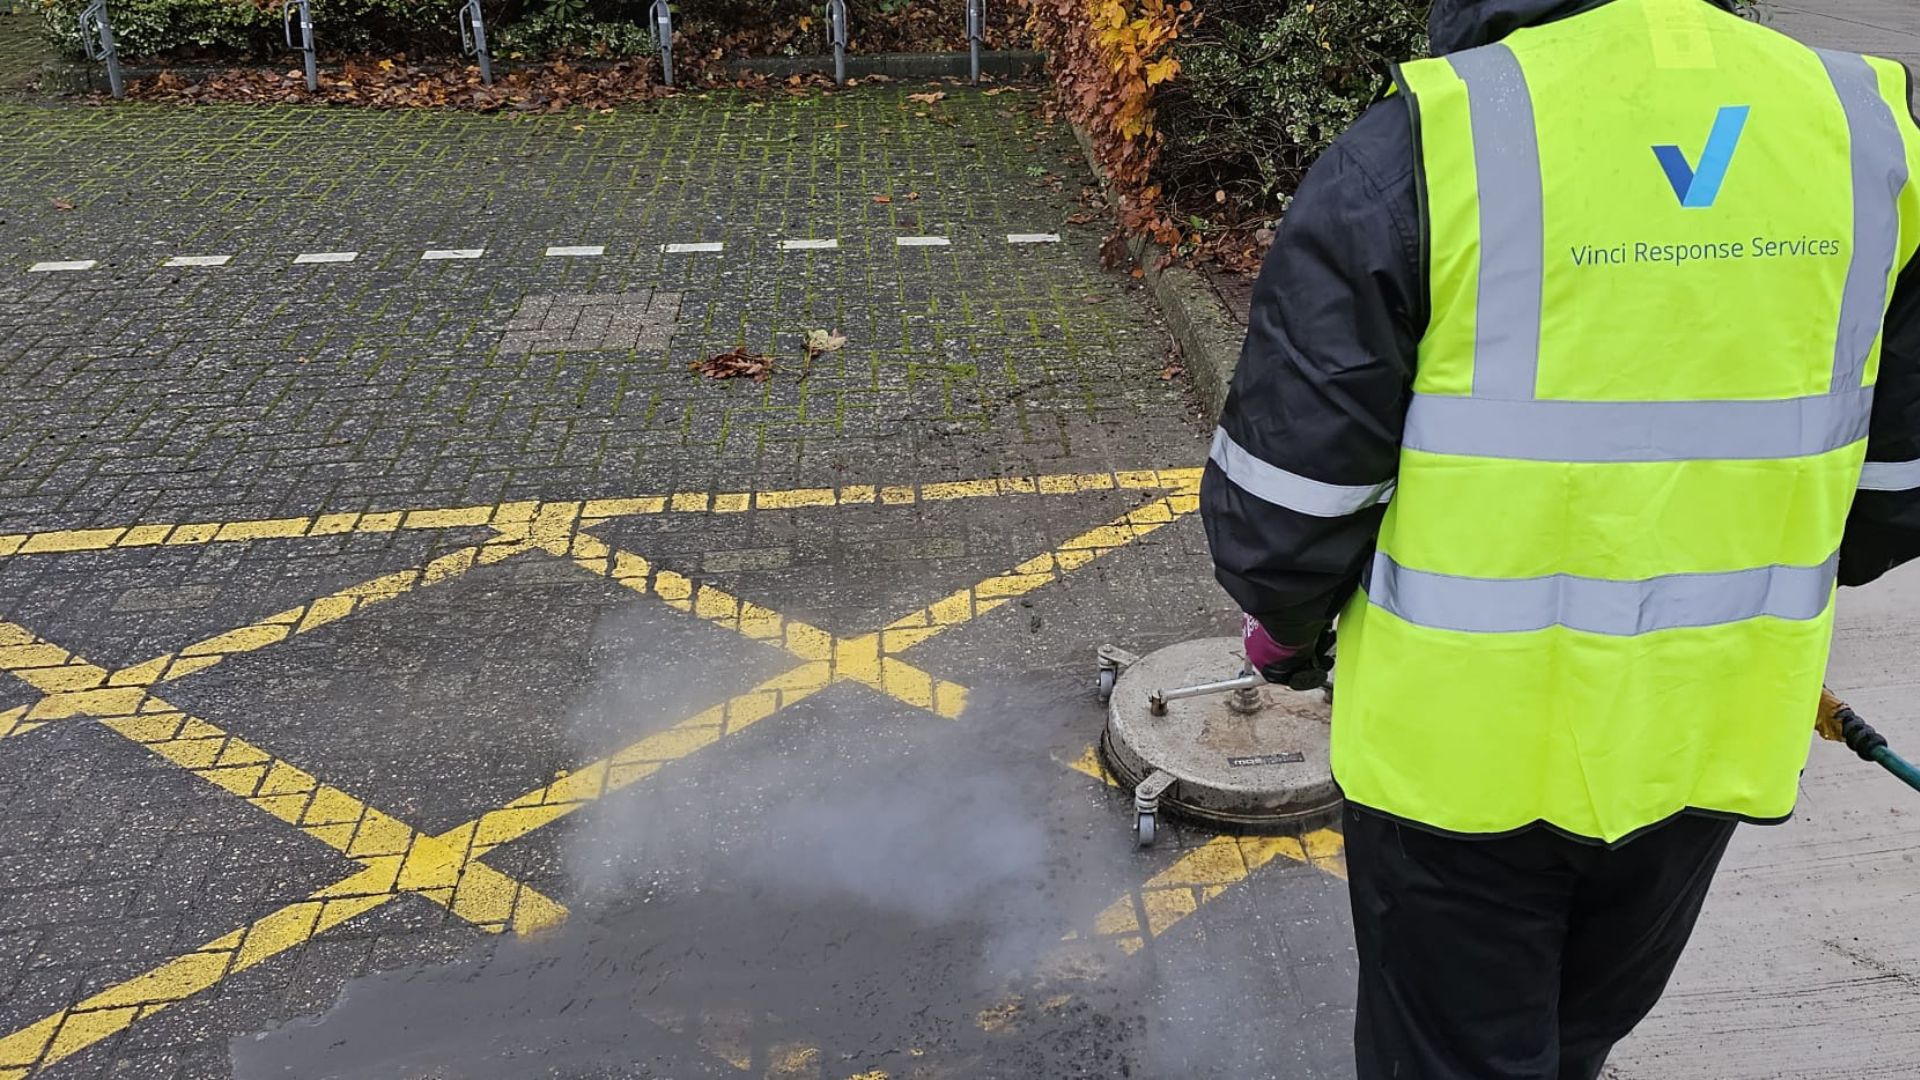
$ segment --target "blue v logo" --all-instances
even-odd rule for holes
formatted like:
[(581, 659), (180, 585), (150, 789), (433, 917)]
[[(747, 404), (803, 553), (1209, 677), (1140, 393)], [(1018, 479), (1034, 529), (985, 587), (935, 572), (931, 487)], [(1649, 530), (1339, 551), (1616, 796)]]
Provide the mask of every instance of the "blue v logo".
[(1677, 145), (1657, 145), (1652, 148), (1682, 205), (1688, 208), (1708, 208), (1716, 201), (1749, 114), (1750, 106), (1725, 106), (1719, 110), (1697, 167), (1691, 164)]

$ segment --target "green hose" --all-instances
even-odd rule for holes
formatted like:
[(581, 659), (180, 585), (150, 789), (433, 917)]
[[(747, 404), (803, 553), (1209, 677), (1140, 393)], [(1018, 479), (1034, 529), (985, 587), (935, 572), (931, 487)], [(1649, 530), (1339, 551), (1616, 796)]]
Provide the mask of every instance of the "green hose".
[(1872, 759), (1880, 764), (1894, 775), (1916, 790), (1920, 790), (1920, 768), (1902, 758), (1884, 746), (1873, 752)]
[(1842, 705), (1834, 715), (1841, 721), (1843, 738), (1847, 746), (1864, 760), (1879, 764), (1915, 790), (1920, 792), (1920, 769), (1893, 752), (1885, 739), (1849, 707)]

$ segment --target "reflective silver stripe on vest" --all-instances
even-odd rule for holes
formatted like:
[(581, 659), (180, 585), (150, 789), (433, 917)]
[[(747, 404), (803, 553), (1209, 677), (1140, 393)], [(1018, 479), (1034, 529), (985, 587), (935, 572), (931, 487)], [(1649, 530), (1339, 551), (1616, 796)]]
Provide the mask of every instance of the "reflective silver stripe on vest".
[(1530, 90), (1515, 54), (1502, 43), (1453, 54), (1447, 60), (1467, 88), (1479, 195), (1480, 242), (1473, 394), (1483, 397), (1533, 398), (1539, 353), (1544, 262), (1543, 180)]
[(1895, 263), (1900, 230), (1898, 199), (1908, 179), (1906, 148), (1889, 104), (1880, 93), (1877, 74), (1863, 56), (1817, 49), (1843, 106), (1851, 138), (1853, 222), (1852, 259), (1843, 294), (1832, 388), (1836, 393), (1863, 385), (1867, 361), (1885, 319), (1888, 283)]
[(1575, 463), (1785, 459), (1821, 454), (1848, 446), (1867, 436), (1873, 391), (1869, 388), (1804, 398), (1745, 401), (1687, 401), (1631, 402), (1540, 400), (1519, 401), (1439, 395), (1415, 395), (1410, 407), (1402, 444), (1409, 449), (1448, 455)]
[(1920, 459), (1898, 462), (1866, 462), (1858, 487), (1860, 491), (1901, 492), (1920, 489)]
[(1329, 518), (1346, 516), (1389, 500), (1394, 486), (1393, 479), (1376, 485), (1356, 486), (1332, 485), (1295, 474), (1264, 461), (1243, 448), (1223, 428), (1216, 430), (1210, 458), (1234, 485), (1268, 503), (1314, 517)]
[(1469, 633), (1526, 633), (1556, 626), (1608, 636), (1632, 636), (1664, 630), (1725, 625), (1763, 616), (1805, 622), (1825, 613), (1836, 583), (1838, 555), (1817, 566), (1774, 566), (1721, 573), (1679, 574), (1640, 580), (1608, 580), (1565, 575), (1520, 579), (1481, 579), (1431, 573), (1403, 567), (1381, 552), (1372, 565), (1366, 589), (1370, 602), (1409, 622), (1429, 628)]

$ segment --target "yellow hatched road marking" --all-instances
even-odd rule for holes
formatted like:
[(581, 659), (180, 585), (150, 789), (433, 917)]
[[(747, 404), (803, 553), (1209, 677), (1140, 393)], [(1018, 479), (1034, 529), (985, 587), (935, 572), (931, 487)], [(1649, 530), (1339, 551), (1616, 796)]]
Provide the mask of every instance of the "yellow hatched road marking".
[(10, 723), (8, 713), (0, 713), (0, 738), (26, 733), (52, 720), (78, 716), (124, 715), (138, 711), (148, 688), (203, 671), (234, 655), (255, 651), (316, 629), (420, 588), (454, 579), (477, 565), (492, 564), (523, 549), (475, 546), (452, 551), (423, 565), (358, 584), (161, 656), (108, 673), (11, 624), (0, 624), (0, 671), (10, 671), (46, 695)]
[[(350, 918), (372, 911), (414, 890), (437, 902), (456, 887), (463, 894), (474, 875), (509, 880), (478, 861), (487, 852), (577, 811), (602, 796), (651, 777), (667, 763), (685, 757), (829, 685), (823, 665), (805, 665), (558, 779), (476, 819), (432, 837), (414, 833), (404, 853), (381, 859), (251, 924), (0, 1039), (0, 1069), (51, 1065), (157, 1012), (214, 986), (227, 977), (297, 946)], [(471, 898), (475, 905), (491, 899), (495, 906), (484, 913), (504, 918), (516, 909), (499, 891), (481, 891)], [(521, 906), (537, 892), (518, 884)], [(554, 903), (556, 923), (566, 911)]]
[(885, 650), (889, 655), (905, 651), (952, 627), (969, 621), (1052, 582), (1110, 552), (1130, 544), (1191, 512), (1198, 497), (1182, 493), (1149, 502), (1111, 522), (1070, 538), (1057, 549), (1029, 560), (1007, 572), (951, 594), (888, 624), (881, 632)]
[[(1044, 475), (881, 487), (869, 485), (725, 493), (695, 492), (591, 500), (581, 506), (588, 527), (615, 518), (672, 513), (742, 513), (750, 510), (883, 504), (895, 505), (1026, 494), (1053, 494), (1105, 490), (1164, 490), (1197, 493), (1200, 469), (1175, 469)], [(0, 535), (0, 557), (160, 546), (186, 546), (229, 542), (488, 526), (512, 503), (380, 512), (350, 512), (230, 522), (158, 523)]]
[(567, 547), (575, 564), (640, 593), (651, 593), (672, 607), (749, 638), (780, 648), (801, 660), (821, 664), (830, 682), (845, 681), (860, 683), (903, 702), (950, 719), (964, 712), (968, 692), (959, 684), (930, 675), (916, 666), (881, 653), (879, 635), (869, 633), (847, 639), (739, 598), (715, 585), (696, 583), (678, 572), (655, 567), (641, 556), (615, 549), (590, 534), (578, 533)]
[(555, 780), (442, 835), (448, 842), (468, 848), (472, 858), (479, 858), (493, 850), (579, 810), (602, 797), (651, 777), (672, 762), (678, 761), (827, 688), (833, 682), (828, 664), (817, 662), (796, 667), (666, 729), (647, 736), (605, 758), (559, 776)]
[[(1330, 829), (1319, 829), (1301, 836), (1216, 836), (1186, 853), (1140, 886), (1116, 899), (1094, 917), (1090, 933), (1071, 933), (1040, 963), (1040, 970), (1071, 973), (1080, 970), (1083, 951), (1090, 945), (1109, 945), (1130, 956), (1141, 951), (1150, 940), (1167, 933), (1207, 904), (1280, 857), (1307, 864), (1344, 881), (1346, 874), (1343, 836)], [(1023, 1018), (1027, 1003), (1018, 995), (1011, 995), (976, 1014), (976, 1025), (987, 1032), (1009, 1028)], [(1090, 748), (1091, 772), (1077, 761), (1072, 767), (1111, 784)], [(1041, 1004), (1042, 1012), (1053, 1012), (1073, 997), (1063, 993)]]
[(1092, 936), (1108, 940), (1130, 955), (1196, 912), (1200, 907), (1278, 857), (1306, 863), (1344, 880), (1343, 837), (1333, 830), (1321, 829), (1302, 836), (1217, 836), (1190, 851), (1144, 883), (1139, 890), (1120, 897), (1095, 917)]
[[(160, 1011), (350, 919), (378, 907), (386, 898), (370, 896), (325, 896), (316, 894), (144, 973), (91, 996), (0, 1039), (0, 1077), (26, 1076), (33, 1067), (48, 1067)], [(373, 878), (379, 873), (371, 868), (358, 876)]]
[[(421, 568), (354, 587), (111, 675), (13, 626), (0, 633), (0, 667), (20, 674), (48, 696), (32, 707), (0, 712), (0, 735), (22, 732), (59, 715), (98, 715), (105, 706), (113, 729), (363, 862), (365, 868), (244, 928), (0, 1039), (0, 1080), (64, 1058), (180, 1000), (406, 893), (422, 895), (486, 925), (532, 929), (564, 919), (565, 908), (477, 862), (481, 857), (839, 681), (857, 682), (950, 719), (963, 710), (967, 691), (892, 656), (1060, 577), (1196, 509), (1198, 469), (1169, 472), (1056, 476), (905, 488), (839, 488), (837, 501), (894, 504), (1006, 494), (1153, 488), (1176, 491), (996, 577), (889, 624), (886, 630), (843, 639), (622, 552), (580, 530), (624, 514), (681, 511), (736, 512), (747, 508), (747, 496), (664, 497), (625, 504), (535, 503), (199, 526), (141, 526), (38, 541), (35, 551), (86, 550), (84, 544), (178, 543), (411, 528), (491, 527), (496, 537)], [(402, 593), (537, 548), (752, 639), (777, 645), (803, 661), (801, 666), (438, 836), (426, 836), (150, 695), (147, 688), (326, 624)], [(818, 489), (756, 501), (768, 507), (827, 505)], [(0, 538), (0, 557), (25, 548), (34, 537)], [(1146, 933), (1159, 933), (1178, 919), (1148, 917)], [(1156, 892), (1197, 886), (1164, 883), (1148, 887)], [(57, 695), (47, 715), (35, 712)]]
[[(295, 827), (369, 869), (384, 872), (393, 890), (419, 893), (483, 928), (498, 931), (510, 918), (517, 931), (526, 932), (556, 924), (566, 916), (564, 907), (491, 868), (477, 867), (464, 876), (462, 854), (239, 737), (176, 708), (144, 687), (135, 687), (130, 700), (114, 699), (123, 709), (94, 715), (99, 723), (150, 752)], [(11, 623), (0, 621), (0, 641), (13, 642), (11, 673), (33, 687), (70, 701), (74, 692), (65, 688), (81, 677), (104, 684), (109, 673)], [(50, 658), (60, 656), (58, 666), (20, 666), (21, 657)]]
[(493, 564), (516, 552), (498, 548), (475, 546), (452, 551), (416, 568), (406, 569), (355, 585), (194, 644), (114, 673), (107, 685), (125, 687), (170, 682), (207, 669), (231, 657), (258, 650), (300, 634), (310, 632), (416, 590), (456, 578), (477, 566)]

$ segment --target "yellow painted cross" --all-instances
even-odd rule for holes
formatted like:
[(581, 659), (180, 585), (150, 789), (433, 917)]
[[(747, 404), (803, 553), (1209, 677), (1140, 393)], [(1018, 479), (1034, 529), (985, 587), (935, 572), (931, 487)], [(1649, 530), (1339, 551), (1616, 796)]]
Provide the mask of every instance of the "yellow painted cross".
[[(52, 723), (87, 717), (343, 853), (359, 865), (352, 873), (248, 925), (0, 1038), (0, 1080), (24, 1077), (402, 895), (421, 895), (484, 929), (532, 932), (565, 919), (565, 907), (481, 862), (491, 852), (840, 682), (856, 683), (948, 720), (962, 715), (967, 688), (924, 671), (900, 655), (1150, 534), (1197, 509), (1198, 470), (1045, 476), (892, 487), (855, 486), (748, 493), (691, 493), (566, 503), (523, 503), (220, 523), (158, 524), (0, 536), (0, 558), (73, 551), (208, 544), (406, 530), (484, 529), (484, 538), (418, 567), (350, 587), (144, 662), (109, 672), (14, 624), (0, 622), (0, 665), (42, 694), (36, 702), (0, 713), (0, 742)], [(155, 694), (155, 688), (486, 566), (531, 553), (554, 557), (793, 657), (795, 667), (437, 836), (422, 833), (202, 718), (188, 716)], [(1163, 494), (1030, 560), (867, 632), (844, 638), (613, 547), (591, 531), (610, 521), (636, 516), (927, 502), (1103, 490), (1158, 491)], [(1101, 912), (1086, 936), (1133, 952), (1272, 859), (1286, 857), (1339, 873), (1338, 835), (1320, 832), (1305, 838), (1219, 838), (1195, 849)], [(1090, 758), (1072, 767), (1099, 776)]]

